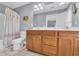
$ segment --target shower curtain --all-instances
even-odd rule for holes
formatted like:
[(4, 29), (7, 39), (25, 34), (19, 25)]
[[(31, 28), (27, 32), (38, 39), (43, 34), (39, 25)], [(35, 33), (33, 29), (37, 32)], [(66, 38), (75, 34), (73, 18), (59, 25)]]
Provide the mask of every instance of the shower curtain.
[(4, 14), (0, 13), (0, 39), (1, 41), (4, 37), (4, 29), (6, 16)]
[[(11, 47), (12, 46), (12, 40), (13, 40), (20, 37), (20, 30), (19, 30), (19, 24), (21, 23), (19, 21), (20, 21), (20, 18), (19, 15), (14, 11), (9, 8), (6, 8), (6, 10), (5, 10), (5, 14), (4, 14), (6, 16), (0, 15), (0, 32), (2, 33), (0, 34), (0, 39), (3, 40), (3, 45), (4, 45), (4, 48)], [(3, 17), (2, 16), (3, 16)], [(2, 18), (3, 18), (3, 19)]]

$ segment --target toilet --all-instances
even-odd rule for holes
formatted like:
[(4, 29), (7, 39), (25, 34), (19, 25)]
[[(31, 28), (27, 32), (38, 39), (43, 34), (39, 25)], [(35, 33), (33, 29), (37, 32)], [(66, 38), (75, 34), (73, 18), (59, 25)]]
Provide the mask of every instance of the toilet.
[(23, 47), (24, 43), (24, 38), (18, 38), (12, 41), (13, 46), (13, 50), (17, 50)]
[(14, 39), (12, 42), (13, 46), (13, 50), (17, 50), (23, 48), (24, 46), (24, 42), (26, 37), (24, 36), (26, 36), (25, 31), (21, 31), (23, 32), (20, 32), (20, 38)]

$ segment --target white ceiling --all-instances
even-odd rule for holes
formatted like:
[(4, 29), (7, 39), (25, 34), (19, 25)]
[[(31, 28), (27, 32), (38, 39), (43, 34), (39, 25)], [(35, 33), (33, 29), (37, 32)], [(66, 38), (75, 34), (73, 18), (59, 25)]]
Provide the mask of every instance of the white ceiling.
[(6, 5), (7, 6), (13, 9), (16, 8), (20, 7), (27, 4), (28, 4), (32, 2), (1, 2), (0, 4)]
[[(34, 11), (34, 14), (37, 14), (46, 12), (53, 11), (57, 10), (64, 9), (69, 5), (69, 3), (65, 3), (61, 5), (59, 4), (62, 2), (49, 2), (51, 3), (47, 2), (49, 3), (44, 2), (46, 3), (41, 3), (43, 7), (43, 10)], [(38, 4), (38, 3), (37, 2), (37, 4)]]

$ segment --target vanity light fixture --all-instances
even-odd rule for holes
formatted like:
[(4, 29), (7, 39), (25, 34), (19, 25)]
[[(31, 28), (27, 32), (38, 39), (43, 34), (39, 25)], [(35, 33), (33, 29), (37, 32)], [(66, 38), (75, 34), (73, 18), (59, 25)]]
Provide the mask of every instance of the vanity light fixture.
[(34, 11), (44, 10), (42, 9), (44, 9), (41, 3), (40, 3), (36, 5), (34, 5)]

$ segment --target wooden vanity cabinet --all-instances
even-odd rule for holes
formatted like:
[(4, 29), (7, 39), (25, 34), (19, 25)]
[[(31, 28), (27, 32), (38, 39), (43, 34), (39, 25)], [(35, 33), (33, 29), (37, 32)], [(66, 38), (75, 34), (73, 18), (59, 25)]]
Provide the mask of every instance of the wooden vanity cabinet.
[(32, 50), (33, 49), (32, 44), (33, 46), (33, 41), (32, 43), (33, 39), (33, 36), (29, 34), (27, 34), (26, 46), (27, 49)]
[(79, 56), (79, 32), (75, 32), (75, 33), (74, 37), (75, 35), (74, 42), (74, 56)]
[(29, 30), (27, 32), (27, 40), (26, 41), (27, 45), (27, 49), (29, 49), (33, 51), (41, 53), (46, 55), (50, 55), (54, 56), (55, 55), (56, 57), (57, 53), (57, 32), (51, 31), (38, 31), (34, 30), (36, 31), (31, 30), (33, 31)]
[(41, 35), (35, 35), (33, 38), (33, 50), (40, 53), (41, 51)]
[(73, 54), (73, 38), (69, 37), (63, 37), (59, 38), (59, 55), (62, 56), (72, 56)]
[(43, 33), (42, 46), (42, 50), (43, 54), (48, 55), (53, 55), (51, 56), (57, 55), (57, 32), (51, 31), (44, 31)]
[(27, 49), (29, 49), (33, 51), (38, 52), (40, 53), (41, 51), (41, 32), (39, 31), (33, 31), (29, 30), (31, 31), (27, 31), (27, 36), (26, 45)]
[(62, 56), (72, 56), (73, 54), (73, 33), (71, 32), (59, 32), (59, 50), (58, 48), (59, 52), (59, 55)]
[(46, 30), (28, 30), (27, 33), (26, 45), (27, 49), (40, 53), (45, 55), (54, 56), (58, 56), (56, 55), (61, 56), (79, 56), (79, 32), (73, 31), (60, 31)]
[(75, 38), (74, 43), (74, 56), (79, 56), (79, 38)]

